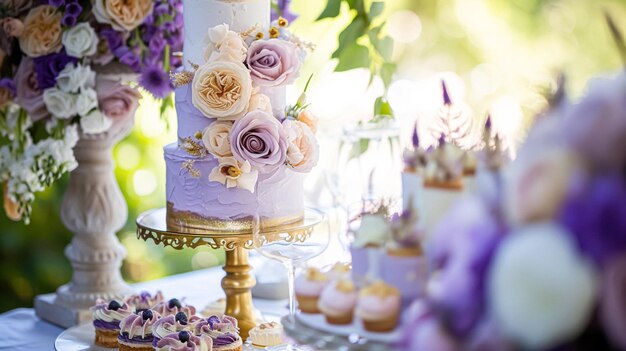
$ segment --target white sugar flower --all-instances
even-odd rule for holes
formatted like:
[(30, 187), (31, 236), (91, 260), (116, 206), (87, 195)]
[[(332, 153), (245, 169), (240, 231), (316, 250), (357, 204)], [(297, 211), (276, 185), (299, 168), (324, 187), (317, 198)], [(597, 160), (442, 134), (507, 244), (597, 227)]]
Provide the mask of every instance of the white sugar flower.
[(77, 95), (70, 94), (55, 87), (44, 90), (43, 99), (47, 109), (53, 116), (62, 119), (67, 119), (77, 115), (76, 103)]
[(582, 331), (590, 319), (596, 294), (594, 270), (590, 264), (581, 256), (563, 228), (551, 223), (539, 223), (522, 228), (511, 234), (498, 251), (488, 277), (489, 300), (491, 311), (505, 334), (528, 349), (548, 349), (575, 336)]
[(97, 108), (98, 104), (97, 95), (95, 90), (91, 88), (88, 88), (81, 91), (80, 95), (78, 95), (76, 103), (77, 113), (81, 116), (85, 116), (89, 114), (92, 110)]
[(354, 247), (364, 247), (370, 245), (379, 246), (383, 246), (388, 239), (390, 234), (390, 225), (383, 215), (377, 214), (367, 214), (362, 217), (361, 224), (355, 236)]
[(94, 55), (96, 53), (99, 39), (94, 29), (86, 22), (82, 22), (63, 32), (62, 41), (68, 55), (78, 58)]
[(204, 145), (211, 154), (218, 157), (227, 157), (232, 156), (230, 141), (230, 133), (233, 123), (229, 121), (216, 121), (205, 128), (202, 134), (202, 140)]
[(79, 64), (75, 66), (76, 65), (70, 63), (61, 71), (57, 77), (57, 85), (62, 91), (76, 93), (81, 89), (92, 88), (95, 86), (95, 72), (88, 66), (84, 66)]
[(247, 52), (247, 46), (239, 34), (230, 30), (228, 24), (222, 24), (209, 29), (205, 41), (206, 46), (203, 52), (203, 57), (205, 61), (212, 61), (216, 60), (225, 61), (237, 62), (241, 63), (245, 60)]
[(106, 131), (110, 128), (112, 124), (112, 120), (104, 115), (101, 111), (96, 109), (91, 111), (90, 113), (84, 116), (80, 120), (80, 125), (83, 133), (88, 134), (95, 134), (102, 133)]
[(219, 182), (223, 184), (228, 188), (238, 187), (254, 193), (256, 183), (258, 176), (258, 170), (253, 170), (248, 160), (243, 163), (238, 161), (233, 157), (225, 157), (223, 158), (219, 158), (219, 165), (212, 170), (209, 176), (209, 181)]

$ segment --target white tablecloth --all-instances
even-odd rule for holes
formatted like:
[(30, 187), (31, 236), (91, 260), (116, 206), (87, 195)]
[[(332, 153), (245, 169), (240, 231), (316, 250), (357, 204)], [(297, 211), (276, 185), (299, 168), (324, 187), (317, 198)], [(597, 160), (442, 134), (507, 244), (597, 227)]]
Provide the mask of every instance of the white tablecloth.
[[(0, 350), (28, 351), (37, 350), (54, 351), (54, 342), (63, 329), (39, 319), (32, 308), (20, 308), (0, 314)], [(191, 272), (133, 285), (136, 290), (154, 292), (161, 289), (166, 298), (178, 297), (185, 298), (185, 303), (195, 306), (201, 310), (207, 303), (224, 296), (220, 283), (221, 279), (224, 275), (224, 271), (219, 267)], [(254, 299), (254, 306), (262, 312), (273, 315), (287, 314), (285, 300), (268, 300)], [(255, 260), (251, 260), (253, 265), (258, 264)]]

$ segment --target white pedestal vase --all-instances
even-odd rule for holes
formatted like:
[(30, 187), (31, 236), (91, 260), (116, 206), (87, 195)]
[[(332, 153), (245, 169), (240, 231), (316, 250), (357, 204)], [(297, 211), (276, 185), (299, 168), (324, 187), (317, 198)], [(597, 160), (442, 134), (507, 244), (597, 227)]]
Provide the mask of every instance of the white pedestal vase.
[(89, 309), (98, 298), (107, 299), (120, 298), (133, 292), (120, 275), (120, 267), (127, 253), (115, 235), (124, 225), (128, 217), (127, 205), (115, 178), (112, 151), (113, 146), (131, 131), (134, 120), (134, 109), (128, 116), (115, 121), (112, 127), (105, 133), (94, 135), (82, 135), (74, 150), (78, 166), (71, 174), (68, 186), (61, 205), (61, 219), (65, 226), (74, 233), (71, 243), (65, 248), (65, 254), (71, 264), (73, 271), (71, 281), (57, 289), (56, 293), (40, 295), (35, 298), (35, 309), (38, 316), (43, 319), (66, 328), (92, 319)]

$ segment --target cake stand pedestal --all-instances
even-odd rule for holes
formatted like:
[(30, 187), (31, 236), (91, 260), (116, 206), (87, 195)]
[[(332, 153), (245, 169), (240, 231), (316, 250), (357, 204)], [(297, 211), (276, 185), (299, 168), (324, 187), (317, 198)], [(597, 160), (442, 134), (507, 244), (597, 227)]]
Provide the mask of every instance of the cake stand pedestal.
[[(248, 333), (257, 323), (255, 319), (251, 291), (256, 282), (250, 273), (251, 267), (248, 260), (248, 250), (255, 247), (251, 230), (238, 229), (228, 230), (228, 221), (224, 221), (220, 227), (213, 230), (193, 228), (168, 224), (166, 218), (167, 210), (163, 208), (146, 211), (137, 218), (137, 237), (145, 241), (151, 239), (157, 244), (162, 244), (178, 250), (203, 246), (208, 246), (215, 249), (224, 248), (226, 255), (225, 263), (223, 268), (226, 274), (221, 283), (222, 288), (226, 296), (226, 314), (237, 318), (241, 336), (244, 340), (248, 337)], [(304, 241), (312, 232), (314, 227), (321, 222), (323, 216), (318, 210), (306, 209), (302, 220), (294, 223), (268, 228), (262, 228), (263, 236), (270, 241), (273, 235), (287, 234), (295, 241)]]

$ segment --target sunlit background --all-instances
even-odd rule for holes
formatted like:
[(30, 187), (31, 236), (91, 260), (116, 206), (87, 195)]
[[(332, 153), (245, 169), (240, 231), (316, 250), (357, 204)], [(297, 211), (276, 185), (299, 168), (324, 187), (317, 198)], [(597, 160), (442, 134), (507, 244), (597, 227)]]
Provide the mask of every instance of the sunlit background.
[[(512, 149), (521, 141), (534, 114), (546, 106), (544, 93), (553, 89), (558, 72), (566, 72), (569, 91), (574, 99), (582, 93), (586, 81), (593, 75), (618, 69), (620, 62), (603, 19), (603, 11), (609, 11), (621, 26), (626, 20), (626, 3), (622, 0), (438, 0), (388, 0), (382, 17), (387, 21), (386, 31), (395, 41), (393, 59), (398, 65), (398, 72), (387, 94), (406, 141), (417, 118), (426, 118), (439, 103), (440, 79), (445, 78), (454, 100), (465, 104), (474, 117), (475, 125), (480, 126), (489, 112), (496, 128), (505, 135)], [(118, 236), (129, 253), (123, 265), (123, 276), (130, 282), (142, 281), (182, 272), (214, 266), (224, 261), (223, 252), (205, 248), (181, 252), (136, 240), (134, 220), (144, 210), (165, 205), (165, 171), (161, 147), (176, 140), (176, 120), (174, 110), (161, 117), (158, 105), (153, 99), (145, 97), (137, 114), (134, 132), (114, 148), (117, 179), (129, 206), (129, 220)], [(316, 45), (316, 50), (309, 56), (299, 81), (288, 94), (292, 100), (297, 98), (309, 75), (314, 74), (309, 96), (313, 110), (321, 120), (319, 136), (322, 148), (320, 167), (308, 177), (306, 187), (313, 205), (324, 207), (330, 204), (331, 195), (326, 189), (325, 170), (336, 168), (339, 142), (344, 123), (372, 118), (374, 99), (382, 94), (383, 84), (378, 79), (368, 86), (369, 73), (365, 68), (333, 74), (336, 62), (329, 58), (336, 47), (338, 34), (351, 20), (350, 14), (346, 7), (339, 18), (315, 22), (326, 1), (293, 0), (293, 10), (301, 16), (292, 26), (293, 31)], [(40, 195), (33, 208), (32, 224), (12, 223), (0, 215), (1, 240), (0, 251), (0, 311), (22, 306), (32, 306), (34, 295), (51, 292), (70, 279), (71, 269), (62, 251), (72, 238), (59, 219), (59, 208), (68, 177)]]

